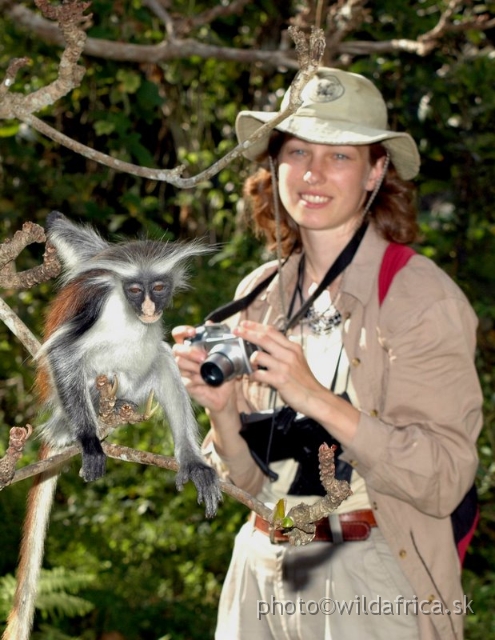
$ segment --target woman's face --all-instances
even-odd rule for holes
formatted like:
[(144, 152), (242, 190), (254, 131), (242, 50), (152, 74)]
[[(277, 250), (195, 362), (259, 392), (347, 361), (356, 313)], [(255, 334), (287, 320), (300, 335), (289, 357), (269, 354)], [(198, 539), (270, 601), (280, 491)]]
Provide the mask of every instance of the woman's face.
[(367, 192), (372, 191), (383, 170), (383, 158), (372, 167), (370, 160), (369, 146), (339, 146), (311, 143), (295, 138), (289, 138), (282, 146), (278, 157), (279, 173), (279, 192), (281, 201), (289, 215), (299, 226), (301, 230), (337, 230), (352, 232), (360, 222)]

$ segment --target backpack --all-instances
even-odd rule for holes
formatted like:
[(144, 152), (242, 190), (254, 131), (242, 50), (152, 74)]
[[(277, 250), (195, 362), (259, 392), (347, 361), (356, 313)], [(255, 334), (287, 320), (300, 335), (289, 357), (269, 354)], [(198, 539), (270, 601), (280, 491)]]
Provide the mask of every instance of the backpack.
[[(453, 532), (461, 565), (463, 564), (467, 550), (477, 527), (480, 514), (476, 487), (474, 483), (451, 516)], [(415, 255), (415, 251), (408, 246), (392, 243), (386, 249), (380, 270), (378, 287), (379, 293), (379, 303), (382, 304), (395, 275), (405, 266), (411, 257)]]

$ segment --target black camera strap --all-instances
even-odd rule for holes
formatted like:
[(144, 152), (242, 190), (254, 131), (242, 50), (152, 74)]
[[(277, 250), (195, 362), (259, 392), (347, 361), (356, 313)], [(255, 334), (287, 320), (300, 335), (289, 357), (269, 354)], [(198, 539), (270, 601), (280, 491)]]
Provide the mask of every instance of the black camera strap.
[(278, 270), (276, 270), (257, 285), (250, 293), (243, 297), (225, 304), (212, 311), (205, 317), (205, 321), (211, 321), (217, 323), (223, 322), (226, 319), (247, 308), (270, 283), (274, 279), (278, 272)]
[(296, 325), (305, 315), (314, 302), (320, 295), (347, 267), (352, 261), (360, 245), (366, 231), (368, 224), (366, 221), (358, 229), (354, 235), (338, 256), (325, 275), (315, 290), (307, 300), (302, 305), (298, 311), (289, 319), (288, 319), (284, 328), (284, 333)]
[[(312, 295), (306, 300), (300, 308), (286, 323), (283, 330), (284, 333), (297, 324), (318, 297), (346, 268), (352, 261), (358, 249), (367, 229), (368, 223), (364, 221), (336, 259), (327, 272)], [(262, 291), (266, 289), (278, 273), (278, 268), (262, 281), (247, 295), (217, 308), (206, 316), (205, 321), (221, 322), (233, 315), (247, 308), (258, 296)]]

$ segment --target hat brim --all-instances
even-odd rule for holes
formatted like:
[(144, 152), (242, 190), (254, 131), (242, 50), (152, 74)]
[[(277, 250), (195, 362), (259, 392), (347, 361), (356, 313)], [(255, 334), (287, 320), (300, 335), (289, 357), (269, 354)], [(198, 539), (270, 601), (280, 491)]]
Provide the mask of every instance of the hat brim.
[[(375, 129), (340, 120), (330, 120), (304, 115), (293, 114), (276, 126), (276, 130), (288, 133), (308, 142), (320, 144), (347, 145), (367, 145), (375, 143), (382, 143), (390, 153), (392, 161), (400, 177), (406, 180), (412, 179), (418, 174), (420, 165), (420, 157), (416, 144), (411, 136), (406, 133)], [(236, 121), (236, 131), (239, 142), (243, 143), (263, 124), (269, 122), (278, 114), (271, 112), (243, 111), (238, 114)], [(258, 160), (267, 150), (270, 134), (268, 134), (245, 149), (242, 155), (251, 160)]]

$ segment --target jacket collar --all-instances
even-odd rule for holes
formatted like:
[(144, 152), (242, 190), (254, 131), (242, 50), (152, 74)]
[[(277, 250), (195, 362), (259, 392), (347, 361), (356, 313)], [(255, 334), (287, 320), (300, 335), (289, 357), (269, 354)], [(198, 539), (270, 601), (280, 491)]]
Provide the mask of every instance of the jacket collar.
[[(375, 290), (381, 263), (388, 242), (381, 237), (371, 222), (353, 260), (344, 273), (341, 292), (351, 296), (365, 306)], [(283, 318), (283, 311), (287, 311), (297, 283), (299, 265), (302, 253), (295, 253), (288, 258), (282, 269), (282, 277), (283, 289), (285, 294), (284, 305), (281, 304), (280, 295), (280, 274), (271, 282), (261, 299), (265, 299), (273, 309), (276, 318)], [(275, 267), (277, 263), (272, 263)]]

